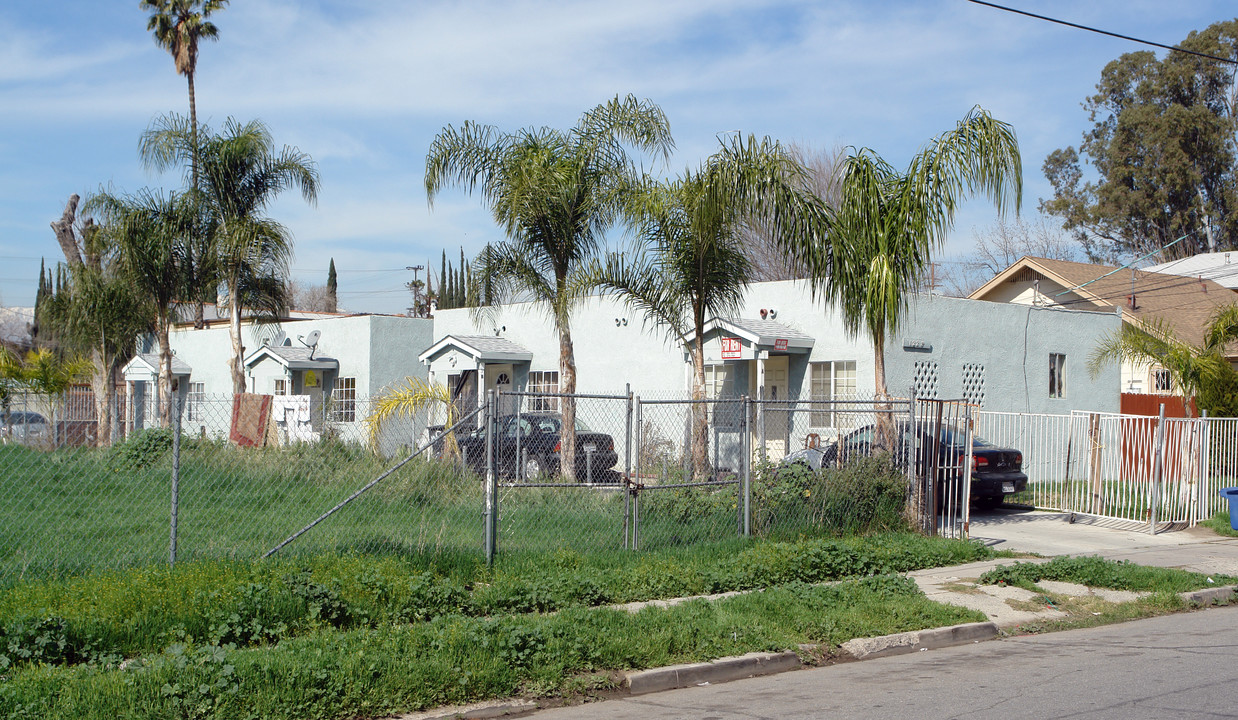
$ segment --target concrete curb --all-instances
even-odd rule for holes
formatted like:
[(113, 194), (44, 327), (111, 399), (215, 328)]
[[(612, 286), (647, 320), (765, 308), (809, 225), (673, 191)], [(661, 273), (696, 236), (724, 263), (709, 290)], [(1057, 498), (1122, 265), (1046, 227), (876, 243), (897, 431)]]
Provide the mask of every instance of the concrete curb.
[(972, 643), (997, 638), (999, 633), (997, 626), (992, 622), (981, 622), (917, 631), (908, 632), (870, 638), (857, 638), (842, 644), (841, 648), (858, 660), (864, 660), (919, 651)]
[(1202, 606), (1208, 606), (1213, 604), (1233, 602), (1238, 592), (1238, 586), (1223, 586), (1204, 590), (1183, 592), (1178, 595), (1189, 605)]
[(750, 653), (743, 656), (720, 658), (711, 662), (682, 664), (627, 673), (625, 683), (632, 695), (638, 695), (704, 684), (722, 683), (740, 679), (778, 673), (799, 668), (802, 663), (796, 653), (788, 651), (779, 653)]

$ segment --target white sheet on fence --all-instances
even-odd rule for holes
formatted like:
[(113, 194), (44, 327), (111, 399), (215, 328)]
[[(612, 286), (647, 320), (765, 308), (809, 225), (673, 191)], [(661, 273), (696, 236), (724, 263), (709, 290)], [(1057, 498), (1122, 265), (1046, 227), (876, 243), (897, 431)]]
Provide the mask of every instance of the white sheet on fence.
[(280, 440), (286, 442), (292, 442), (315, 441), (319, 439), (319, 433), (314, 430), (310, 417), (310, 396), (306, 395), (282, 396), (273, 396), (272, 415), (278, 429)]

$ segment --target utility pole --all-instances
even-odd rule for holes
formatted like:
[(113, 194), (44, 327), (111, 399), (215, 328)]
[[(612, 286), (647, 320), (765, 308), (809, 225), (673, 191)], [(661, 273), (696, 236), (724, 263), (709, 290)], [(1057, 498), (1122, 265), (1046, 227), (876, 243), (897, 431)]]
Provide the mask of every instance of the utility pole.
[(421, 317), (422, 315), (419, 310), (419, 301), (420, 290), (422, 286), (417, 277), (418, 272), (424, 269), (423, 265), (406, 266), (406, 270), (413, 272), (413, 280), (406, 285), (413, 292), (413, 306), (409, 308), (408, 316), (412, 317)]

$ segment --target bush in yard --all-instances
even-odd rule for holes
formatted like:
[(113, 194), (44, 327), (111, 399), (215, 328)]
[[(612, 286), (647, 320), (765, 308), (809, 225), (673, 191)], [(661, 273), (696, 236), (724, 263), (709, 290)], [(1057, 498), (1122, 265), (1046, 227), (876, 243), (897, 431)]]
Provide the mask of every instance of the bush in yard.
[(762, 534), (772, 534), (812, 527), (836, 536), (905, 530), (906, 525), (903, 515), (906, 493), (906, 478), (890, 462), (888, 457), (857, 459), (840, 468), (829, 467), (814, 471), (800, 462), (788, 466), (762, 465), (753, 484), (753, 520), (755, 529)]
[(113, 446), (109, 452), (109, 456), (112, 461), (136, 469), (141, 469), (156, 463), (170, 451), (173, 441), (172, 430), (168, 428), (145, 428), (132, 433), (122, 442)]

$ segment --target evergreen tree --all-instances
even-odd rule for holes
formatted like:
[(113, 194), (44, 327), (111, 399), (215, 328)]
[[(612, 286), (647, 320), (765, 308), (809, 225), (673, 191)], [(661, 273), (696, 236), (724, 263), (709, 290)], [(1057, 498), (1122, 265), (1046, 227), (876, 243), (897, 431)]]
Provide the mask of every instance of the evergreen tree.
[(440, 289), (438, 301), (438, 305), (440, 309), (445, 309), (450, 307), (450, 298), (447, 289), (447, 264), (445, 250), (442, 253), (440, 274), (439, 277)]
[(338, 295), (337, 274), (333, 258), (331, 258), (329, 268), (327, 283), (327, 312), (337, 312), (338, 302)]

